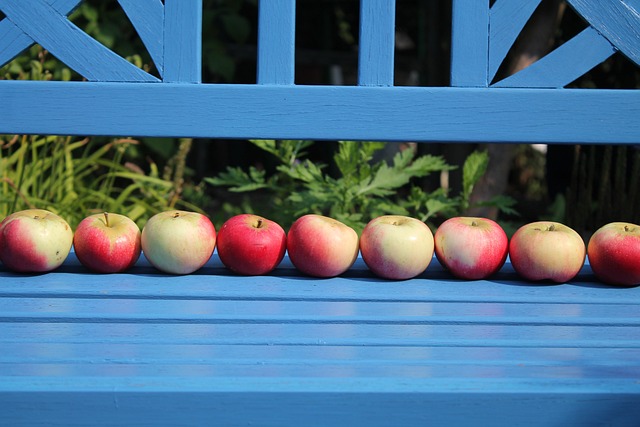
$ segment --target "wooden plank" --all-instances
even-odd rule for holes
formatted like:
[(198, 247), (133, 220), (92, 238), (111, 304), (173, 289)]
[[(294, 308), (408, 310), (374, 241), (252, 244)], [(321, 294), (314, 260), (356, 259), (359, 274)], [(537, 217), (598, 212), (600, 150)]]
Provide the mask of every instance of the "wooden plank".
[(488, 87), (489, 31), (489, 0), (453, 0), (451, 54), (451, 86), (458, 87)]
[(596, 0), (569, 0), (570, 5), (599, 32), (607, 38), (612, 44), (629, 58), (640, 66), (640, 32), (640, 0), (613, 0), (609, 2), (604, 2)]
[(129, 18), (148, 51), (161, 77), (164, 71), (164, 6), (161, 0), (117, 0)]
[(509, 50), (539, 4), (542, 0), (497, 0), (491, 8), (490, 13), (489, 40), (489, 61), (488, 80), (492, 81)]
[[(28, 48), (34, 43), (33, 39), (26, 34), (9, 19), (3, 19), (0, 23), (0, 67), (12, 60), (23, 51)], [(68, 15), (80, 4), (82, 0), (46, 0), (52, 7), (62, 15)]]
[(362, 86), (393, 86), (394, 82), (395, 23), (395, 14), (396, 4), (395, 0), (361, 0), (360, 5), (359, 47), (358, 84)]
[(531, 65), (515, 74), (495, 83), (493, 86), (498, 87), (561, 88), (569, 84), (614, 54), (616, 50), (613, 45), (592, 27), (587, 28), (553, 51)]
[[(196, 273), (179, 278), (180, 287), (175, 286), (176, 277), (162, 274), (148, 263), (143, 255), (134, 268), (127, 275), (93, 275), (90, 284), (84, 281), (81, 274), (89, 273), (79, 263), (72, 253), (63, 266), (53, 273), (40, 275), (38, 281), (25, 288), (20, 281), (4, 281), (0, 289), (0, 298), (61, 298), (88, 299), (101, 298), (119, 300), (153, 299), (203, 301), (306, 301), (336, 303), (374, 302), (379, 303), (438, 303), (521, 304), (520, 280), (508, 261), (495, 277), (471, 288), (469, 282), (452, 280), (451, 275), (434, 259), (426, 271), (415, 279), (412, 286), (406, 286), (406, 282), (377, 281), (361, 259), (357, 259), (353, 267), (341, 277), (322, 280), (322, 286), (318, 288), (316, 279), (299, 276), (287, 256), (273, 274), (249, 279), (230, 274), (215, 254), (205, 266)], [(586, 264), (575, 280), (565, 286), (533, 286), (527, 290), (527, 303), (543, 305), (552, 304), (572, 310), (578, 305), (603, 304), (603, 291), (606, 291), (606, 304), (625, 306), (639, 296), (640, 288), (624, 289), (612, 289), (598, 282)], [(0, 278), (14, 276), (0, 268)], [(348, 287), (344, 286), (344, 279), (353, 279)], [(103, 293), (96, 294), (95, 289), (108, 289)], [(472, 288), (479, 292), (469, 292)]]
[(296, 4), (295, 0), (285, 0), (280, 2), (269, 1), (259, 1), (258, 50), (257, 79), (258, 84), (292, 85), (295, 77), (295, 26)]
[(72, 390), (61, 376), (44, 380), (16, 377), (3, 384), (0, 398), (9, 409), (0, 415), (4, 425), (37, 425), (46, 416), (47, 426), (78, 426), (90, 424), (96, 426), (129, 425), (180, 426), (222, 425), (227, 426), (258, 425), (268, 427), (288, 425), (294, 420), (296, 425), (314, 426), (420, 426), (433, 421), (438, 425), (467, 425), (469, 420), (484, 426), (514, 426), (564, 425), (567, 419), (586, 427), (602, 426), (612, 422), (618, 427), (636, 427), (639, 414), (637, 395), (618, 385), (612, 385), (609, 393), (593, 389), (578, 381), (564, 387), (564, 393), (558, 393), (541, 381), (515, 385), (486, 381), (470, 381), (466, 382), (432, 379), (407, 379), (403, 382), (381, 379), (369, 382), (340, 377), (328, 379), (292, 379), (285, 381), (276, 378), (226, 379), (172, 377), (159, 380), (124, 376), (105, 378), (88, 377), (75, 382)]
[(165, 0), (164, 43), (164, 72), (163, 81), (179, 83), (201, 83), (202, 74), (202, 0)]
[(640, 138), (640, 91), (618, 90), (491, 89), (477, 88), (276, 86), (264, 85), (192, 85), (164, 84), (160, 85), (115, 83), (0, 81), (0, 97), (9, 106), (0, 117), (0, 133), (33, 133), (37, 134), (183, 136), (214, 138), (339, 139), (368, 140), (533, 142), (600, 143), (637, 143)]
[[(485, 303), (463, 302), (368, 302), (354, 315), (352, 302), (319, 301), (191, 301), (164, 299), (140, 300), (130, 299), (81, 301), (71, 298), (5, 298), (0, 301), (0, 319), (5, 322), (117, 322), (168, 323), (179, 318), (192, 323), (223, 324), (239, 323), (270, 324), (352, 324), (401, 325), (446, 325), (455, 324), (541, 326), (597, 327), (601, 326), (614, 327), (640, 326), (640, 320), (637, 316), (638, 304), (603, 304), (595, 306), (576, 304), (521, 304), (495, 303), (489, 307)], [(82, 311), (70, 308), (80, 304)]]
[(67, 65), (89, 80), (96, 81), (156, 81), (157, 79), (120, 57), (86, 34), (43, 0), (34, 0), (28, 3), (24, 2), (15, 2), (8, 0), (0, 0), (0, 10), (18, 27), (36, 42), (40, 44)]

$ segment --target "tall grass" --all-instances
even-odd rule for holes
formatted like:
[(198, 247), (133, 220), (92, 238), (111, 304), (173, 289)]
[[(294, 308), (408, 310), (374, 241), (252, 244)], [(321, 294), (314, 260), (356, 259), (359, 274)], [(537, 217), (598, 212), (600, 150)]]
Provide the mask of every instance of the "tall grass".
[(37, 136), (22, 135), (0, 137), (0, 218), (18, 210), (30, 208), (44, 208), (63, 216), (74, 228), (81, 219), (90, 214), (106, 211), (125, 214), (142, 226), (150, 216), (160, 211), (176, 207), (200, 210), (181, 199), (182, 181), (169, 175), (161, 176), (154, 162), (149, 162), (146, 173), (141, 167), (124, 161), (127, 150), (139, 142), (126, 138), (102, 142), (89, 139), (58, 136)]

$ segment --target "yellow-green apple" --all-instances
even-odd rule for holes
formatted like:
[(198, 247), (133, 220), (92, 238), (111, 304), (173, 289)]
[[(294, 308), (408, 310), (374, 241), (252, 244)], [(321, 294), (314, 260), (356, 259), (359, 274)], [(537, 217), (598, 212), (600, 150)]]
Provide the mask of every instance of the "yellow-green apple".
[(221, 262), (228, 268), (237, 273), (245, 275), (262, 275), (270, 272), (277, 267), (284, 257), (286, 246), (286, 234), (283, 228), (274, 221), (252, 214), (241, 214), (229, 218), (221, 227), (217, 235), (217, 249)]
[(207, 216), (197, 212), (177, 210), (172, 210), (159, 213), (151, 217), (143, 228), (141, 236), (142, 252), (149, 262), (160, 271), (173, 274), (189, 274), (199, 269), (207, 263), (214, 251), (216, 240), (216, 232), (214, 226)]
[(37, 209), (27, 209), (10, 214), (0, 224), (0, 259), (6, 267), (16, 272), (33, 273), (47, 272), (56, 269), (65, 261), (72, 247), (73, 231), (67, 222), (59, 216), (47, 210)]
[(591, 268), (598, 279), (608, 284), (626, 286), (640, 285), (640, 226), (635, 224), (620, 222), (614, 222), (605, 225), (598, 229), (590, 238), (587, 249), (588, 257)]
[(488, 218), (466, 217), (455, 217), (447, 220), (440, 225), (435, 233), (435, 254), (440, 263), (445, 267), (455, 276), (462, 279), (477, 280), (486, 278), (494, 274), (504, 265), (508, 252), (508, 238), (503, 228), (496, 222)]
[(287, 250), (291, 261), (296, 268), (306, 274), (318, 277), (332, 277), (340, 275), (349, 269), (354, 263), (358, 254), (358, 235), (352, 228), (333, 218), (315, 214), (307, 214), (295, 220), (287, 234)]
[(83, 266), (95, 272), (102, 273), (114, 273), (126, 271), (135, 264), (141, 254), (141, 231), (135, 222), (128, 217), (120, 214), (104, 212), (99, 214), (93, 214), (83, 219), (78, 225), (74, 234), (73, 243), (76, 256)]
[(574, 278), (583, 266), (586, 256), (586, 247), (583, 239), (576, 231), (569, 227), (560, 223), (551, 221), (539, 221), (523, 225), (513, 235), (510, 242), (509, 251), (510, 260), (515, 271), (523, 278), (534, 281), (549, 280), (559, 283), (566, 282)]
[(402, 280), (412, 278), (424, 272), (432, 260), (434, 253), (434, 241), (433, 234), (427, 225), (418, 219), (400, 215), (385, 215), (372, 219), (363, 229), (360, 240), (360, 250), (363, 260), (371, 271), (379, 277), (397, 280)]

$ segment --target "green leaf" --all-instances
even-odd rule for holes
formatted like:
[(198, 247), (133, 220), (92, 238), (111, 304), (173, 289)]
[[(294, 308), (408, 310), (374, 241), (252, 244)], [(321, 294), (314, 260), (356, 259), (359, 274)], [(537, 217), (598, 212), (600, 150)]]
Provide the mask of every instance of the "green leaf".
[(463, 198), (467, 201), (475, 185), (485, 173), (489, 162), (489, 156), (487, 151), (475, 151), (467, 157), (463, 166)]
[(253, 191), (264, 188), (268, 186), (265, 180), (265, 171), (250, 166), (248, 174), (238, 167), (235, 168), (228, 167), (225, 172), (220, 173), (217, 177), (209, 178), (205, 178), (204, 181), (209, 184), (215, 186), (224, 186), (229, 187), (229, 191), (236, 192), (244, 192)]

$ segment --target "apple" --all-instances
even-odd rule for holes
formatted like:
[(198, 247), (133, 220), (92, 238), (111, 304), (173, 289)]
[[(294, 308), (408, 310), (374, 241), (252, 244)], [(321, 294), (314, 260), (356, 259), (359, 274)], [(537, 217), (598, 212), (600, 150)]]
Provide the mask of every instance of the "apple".
[(216, 232), (214, 226), (207, 216), (200, 213), (178, 210), (171, 210), (156, 214), (149, 219), (143, 228), (141, 236), (141, 244), (143, 253), (147, 259), (155, 268), (166, 273), (177, 274), (189, 274), (201, 268), (210, 258), (214, 250), (216, 241)]
[(595, 231), (589, 240), (587, 250), (590, 266), (597, 278), (605, 283), (612, 285), (631, 286), (640, 285), (640, 225), (623, 222), (614, 222), (605, 225)]
[(358, 255), (358, 235), (351, 227), (333, 218), (315, 214), (308, 214), (296, 219), (290, 228), (287, 237), (287, 250), (291, 261), (298, 270), (308, 275), (325, 278), (337, 276), (348, 270), (354, 263)]
[(525, 279), (534, 281), (549, 280), (559, 283), (566, 282), (574, 278), (583, 266), (586, 256), (586, 249), (584, 241), (580, 235), (571, 228), (558, 222), (546, 221), (539, 221), (524, 225), (515, 232), (510, 241), (509, 251), (511, 263), (516, 272)]
[(507, 235), (501, 226), (493, 220), (487, 218), (467, 217), (455, 217), (447, 220), (440, 225), (436, 231), (434, 238), (435, 242), (435, 254), (440, 263), (445, 267), (455, 276), (462, 279), (475, 280), (485, 279), (498, 271), (504, 264), (508, 254), (509, 244)]
[(245, 275), (261, 275), (269, 273), (279, 265), (284, 256), (286, 248), (286, 234), (283, 228), (275, 222), (253, 214), (241, 214), (232, 217), (223, 224), (217, 235), (217, 249), (221, 262), (228, 268), (237, 273)]
[(105, 212), (104, 213), (91, 215), (83, 219), (78, 225), (74, 234), (73, 243), (76, 256), (82, 265), (95, 272), (102, 273), (114, 273), (126, 271), (135, 264), (141, 254), (141, 232), (136, 223), (125, 215)]
[(59, 216), (47, 210), (37, 209), (27, 209), (10, 214), (0, 224), (0, 259), (6, 267), (16, 272), (33, 273), (38, 273), (51, 271), (59, 267), (65, 261), (72, 247), (73, 231), (67, 222)]
[(372, 219), (363, 229), (360, 241), (360, 249), (363, 260), (370, 270), (379, 277), (390, 279), (401, 280), (412, 278), (424, 272), (432, 260), (434, 253), (434, 239), (433, 234), (427, 225), (418, 219), (400, 215), (385, 215)]

